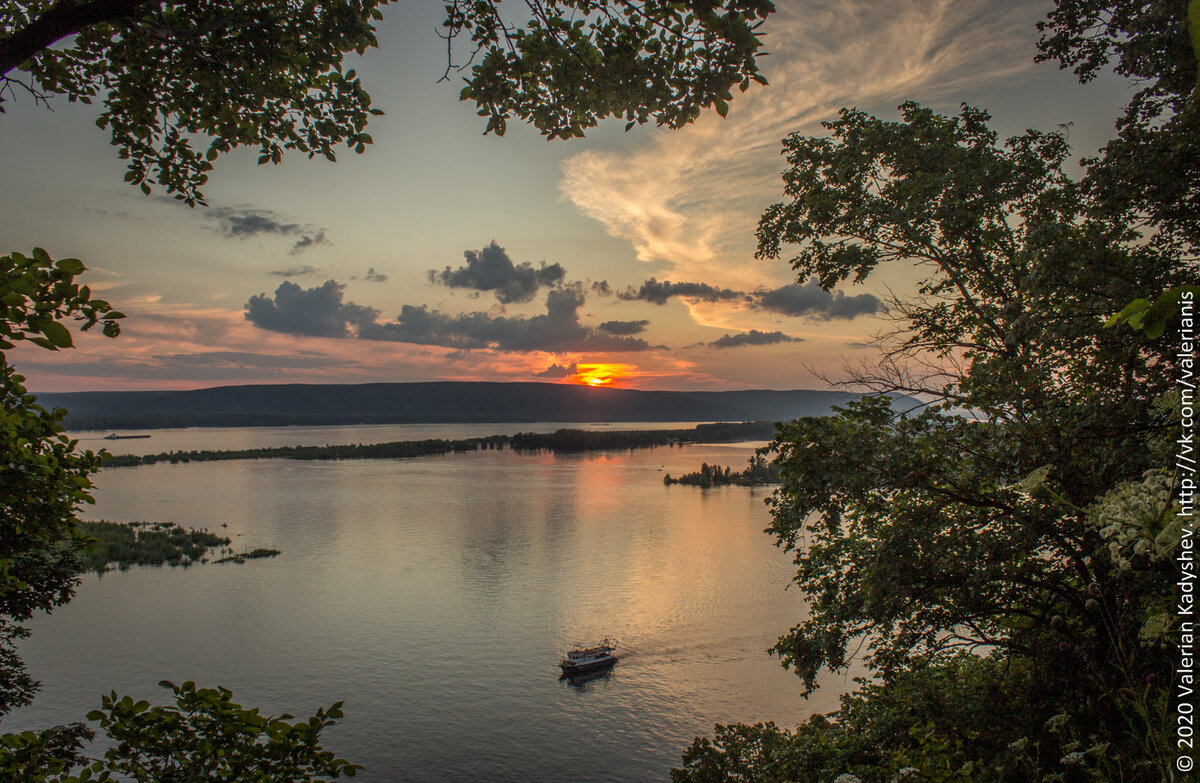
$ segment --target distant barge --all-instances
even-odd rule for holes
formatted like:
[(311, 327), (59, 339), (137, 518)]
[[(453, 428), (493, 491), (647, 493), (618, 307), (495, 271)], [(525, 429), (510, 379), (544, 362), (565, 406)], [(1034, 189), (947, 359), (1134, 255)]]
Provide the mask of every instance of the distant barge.
[(124, 435), (113, 433), (104, 437), (103, 439), (108, 440), (138, 439), (146, 439), (152, 436), (148, 434)]

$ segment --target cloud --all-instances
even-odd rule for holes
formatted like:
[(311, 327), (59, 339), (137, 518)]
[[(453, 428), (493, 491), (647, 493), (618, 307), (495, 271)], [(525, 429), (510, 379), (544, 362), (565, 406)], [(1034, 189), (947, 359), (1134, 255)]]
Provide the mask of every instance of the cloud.
[(362, 278), (368, 282), (376, 282), (380, 283), (385, 282), (389, 279), (387, 274), (378, 272), (372, 267), (368, 269), (366, 275)]
[(270, 270), (270, 274), (283, 277), (304, 276), (319, 273), (319, 269), (310, 265), (300, 265), (278, 270)]
[(730, 302), (750, 308), (796, 317), (805, 316), (826, 320), (838, 318), (847, 319), (884, 310), (882, 303), (873, 294), (849, 295), (837, 290), (830, 292), (822, 289), (814, 276), (804, 284), (796, 283), (772, 289), (762, 288), (749, 293), (725, 288), (719, 288), (705, 283), (660, 281), (654, 278), (647, 279), (636, 289), (629, 287), (617, 294), (618, 298), (629, 301), (639, 300), (663, 306), (672, 296), (687, 300), (694, 304), (700, 302), (719, 303)]
[(566, 272), (560, 264), (547, 265), (543, 262), (537, 269), (527, 261), (515, 266), (504, 249), (494, 241), (480, 251), (466, 250), (464, 254), (467, 264), (454, 270), (448, 266), (442, 271), (429, 270), (429, 281), (453, 288), (466, 288), (478, 291), (493, 291), (498, 301), (505, 304), (530, 301), (541, 287), (559, 285), (564, 281)]
[(606, 280), (591, 282), (590, 290), (597, 295), (603, 297), (611, 296), (614, 293), (610, 285)]
[(298, 373), (314, 378), (335, 381), (346, 378), (346, 373), (362, 369), (360, 362), (326, 357), (302, 363), (288, 363), (286, 356), (271, 357), (263, 355), (261, 360), (253, 360), (253, 354), (246, 354), (246, 361), (226, 361), (218, 359), (189, 361), (185, 355), (166, 356), (154, 355), (151, 361), (113, 357), (102, 361), (88, 360), (44, 365), (41, 371), (58, 376), (93, 379), (85, 388), (94, 389), (98, 379), (119, 379), (124, 382), (152, 382), (155, 388), (173, 385), (161, 382), (184, 382), (190, 385), (201, 382), (242, 381), (255, 381), (294, 382)]
[(767, 345), (788, 342), (803, 342), (802, 338), (791, 337), (780, 332), (761, 332), (752, 328), (749, 332), (731, 335), (727, 334), (707, 344), (711, 347), (721, 349), (738, 347), (750, 345)]
[(331, 366), (332, 362), (331, 358), (323, 355), (304, 355), (302, 351), (299, 355), (266, 354), (236, 351), (206, 351), (193, 353), (152, 354), (152, 358), (160, 362), (162, 368), (218, 368), (222, 369), (249, 368), (259, 369), (268, 368), (323, 368)]
[(810, 316), (826, 320), (838, 318), (849, 319), (861, 315), (871, 314), (885, 310), (881, 301), (872, 294), (847, 295), (837, 290), (830, 292), (821, 288), (814, 276), (805, 283), (796, 283), (773, 289), (756, 291), (752, 294), (756, 308), (790, 316)]
[(252, 236), (265, 233), (283, 235), (299, 233), (303, 227), (298, 224), (281, 222), (275, 214), (269, 211), (243, 208), (220, 207), (211, 209), (205, 214), (208, 218), (217, 222), (226, 236), (238, 238)]
[(216, 222), (226, 237), (242, 239), (264, 234), (299, 237), (288, 252), (292, 255), (296, 255), (315, 246), (332, 244), (327, 240), (325, 231), (310, 225), (286, 222), (275, 213), (265, 210), (242, 207), (217, 207), (207, 211), (205, 215), (208, 219)]
[(296, 242), (288, 252), (291, 255), (296, 255), (312, 247), (320, 245), (328, 245), (333, 244), (326, 239), (325, 230), (321, 230), (314, 235), (304, 235)]
[(625, 300), (641, 300), (660, 305), (665, 304), (670, 297), (679, 297), (708, 302), (746, 300), (747, 294), (729, 289), (720, 289), (704, 283), (686, 282), (674, 283), (668, 280), (660, 282), (652, 277), (642, 283), (638, 289), (629, 287), (624, 291), (617, 294), (618, 298)]
[(649, 324), (649, 320), (627, 321), (612, 320), (604, 322), (599, 325), (599, 330), (609, 334), (620, 335), (629, 335), (638, 334), (644, 331)]
[(452, 315), (406, 304), (395, 321), (370, 325), (360, 330), (359, 336), (364, 339), (387, 340), (465, 349), (484, 348), (518, 352), (539, 351), (553, 352), (576, 351), (647, 351), (650, 347), (643, 339), (602, 333), (580, 323), (579, 312), (585, 301), (582, 286), (578, 285), (547, 292), (546, 314), (529, 317), (494, 316), (479, 312)]
[(345, 337), (373, 322), (380, 313), (372, 308), (342, 302), (344, 286), (333, 280), (329, 280), (320, 286), (305, 290), (291, 281), (284, 281), (276, 290), (273, 298), (263, 294), (251, 297), (245, 306), (245, 318), (256, 326), (273, 331), (290, 334), (325, 337)]
[(543, 371), (532, 373), (533, 377), (559, 379), (575, 375), (578, 371), (577, 363), (574, 362), (569, 365), (561, 365), (553, 363)]
[(753, 228), (764, 205), (780, 199), (779, 141), (790, 132), (822, 134), (819, 122), (835, 118), (841, 106), (857, 106), (873, 112), (892, 112), (904, 98), (944, 104), (952, 111), (962, 98), (1033, 71), (1032, 27), (1045, 12), (1043, 0), (997, 3), (986, 0), (897, 0), (885, 4), (867, 0), (845, 0), (837, 3), (777, 3), (778, 11), (764, 28), (766, 49), (773, 55), (761, 62), (772, 85), (737, 95), (725, 120), (708, 110), (692, 125), (678, 131), (643, 136), (644, 143), (613, 149), (589, 149), (571, 156), (561, 166), (560, 192), (584, 214), (598, 221), (610, 235), (628, 241), (641, 262), (665, 264), (675, 279), (743, 279), (745, 288), (770, 285), (765, 268), (751, 261), (754, 245)]
[(252, 297), (245, 306), (245, 318), (256, 326), (272, 331), (295, 335), (373, 340), (439, 346), (463, 350), (487, 348), (511, 352), (620, 351), (644, 351), (652, 347), (640, 338), (602, 332), (579, 323), (579, 311), (586, 300), (581, 283), (547, 292), (546, 314), (529, 317), (493, 316), (482, 311), (454, 315), (420, 306), (404, 305), (394, 321), (379, 322), (379, 310), (343, 301), (344, 285), (330, 279), (321, 286), (305, 289), (289, 281), (282, 283), (272, 297), (262, 294)]

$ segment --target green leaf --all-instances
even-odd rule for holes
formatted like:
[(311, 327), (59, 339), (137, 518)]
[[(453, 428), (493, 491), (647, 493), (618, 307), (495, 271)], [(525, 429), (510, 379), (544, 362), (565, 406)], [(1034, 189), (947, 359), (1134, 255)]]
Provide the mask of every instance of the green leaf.
[(1042, 487), (1053, 468), (1051, 465), (1044, 465), (1028, 474), (1018, 482), (1018, 486), (1026, 492), (1032, 492)]
[(1142, 298), (1138, 298), (1130, 302), (1118, 313), (1112, 316), (1105, 322), (1105, 326), (1110, 328), (1123, 323), (1128, 323), (1136, 329), (1140, 327), (1143, 318), (1151, 306), (1151, 301)]
[(74, 276), (81, 274), (85, 271), (85, 266), (80, 260), (72, 258), (66, 258), (55, 262), (55, 267), (61, 271), (69, 275)]
[(1164, 333), (1168, 319), (1179, 309), (1185, 301), (1195, 301), (1200, 298), (1200, 286), (1192, 285), (1173, 286), (1159, 295), (1153, 303), (1143, 298), (1134, 299), (1118, 313), (1107, 320), (1104, 326), (1111, 327), (1126, 322), (1133, 330), (1143, 331), (1148, 339), (1154, 340), (1160, 338)]
[(54, 346), (62, 348), (71, 347), (73, 343), (71, 334), (69, 330), (61, 324), (55, 321), (51, 321), (41, 326), (40, 330)]

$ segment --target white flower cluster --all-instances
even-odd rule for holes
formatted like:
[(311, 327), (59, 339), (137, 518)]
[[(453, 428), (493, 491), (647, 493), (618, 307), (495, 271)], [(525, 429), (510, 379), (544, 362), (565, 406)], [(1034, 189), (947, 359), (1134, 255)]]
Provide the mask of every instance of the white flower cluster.
[(1111, 560), (1123, 570), (1130, 570), (1133, 557), (1145, 555), (1152, 562), (1171, 557), (1180, 540), (1181, 522), (1175, 512), (1174, 498), (1175, 484), (1172, 475), (1164, 470), (1153, 470), (1146, 473), (1142, 482), (1125, 482), (1115, 488), (1090, 509), (1089, 517), (1098, 528), (1101, 536), (1106, 542)]

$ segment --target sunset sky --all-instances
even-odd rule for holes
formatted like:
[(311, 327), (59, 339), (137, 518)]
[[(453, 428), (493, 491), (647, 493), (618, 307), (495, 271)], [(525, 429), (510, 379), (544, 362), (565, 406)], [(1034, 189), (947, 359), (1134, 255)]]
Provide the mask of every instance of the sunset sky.
[(793, 130), (814, 134), (845, 105), (893, 119), (901, 101), (913, 99), (952, 114), (963, 101), (990, 109), (1001, 136), (1068, 123), (1076, 157), (1092, 153), (1106, 140), (1129, 91), (1124, 82), (1108, 78), (1083, 86), (1051, 64), (1034, 65), (1036, 25), (1049, 3), (952, 0), (777, 2), (780, 10), (766, 25), (764, 70), (771, 84), (736, 97), (725, 120), (711, 112), (679, 132), (606, 124), (582, 140), (547, 142), (526, 126), (510, 124), (506, 137), (486, 136), (472, 105), (459, 103), (457, 82), (437, 84), (446, 64), (444, 44), (436, 35), (443, 4), (431, 1), (392, 6), (379, 28), (380, 48), (353, 64), (385, 116), (372, 119), (373, 146), (360, 156), (345, 152), (336, 164), (292, 155), (279, 166), (256, 166), (254, 149), (219, 160), (206, 191), (211, 207), (191, 209), (121, 184), (124, 169), (90, 107), (58, 103), (51, 112), (19, 97), (5, 105), (0, 224), (6, 251), (45, 247), (53, 257), (77, 256), (90, 267), (82, 280), (129, 316), (117, 341), (87, 335), (72, 352), (17, 350), (12, 358), (34, 391), (182, 388), (248, 383), (479, 380), (590, 382), (648, 389), (826, 388), (824, 379), (878, 355), (868, 340), (885, 328), (881, 299), (912, 287), (912, 270), (884, 270), (865, 284), (829, 294), (795, 277), (786, 263), (754, 260), (754, 226), (763, 208), (781, 197), (779, 141)]

